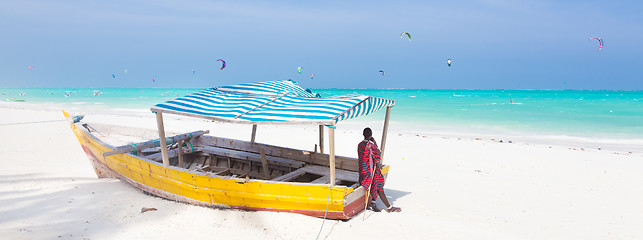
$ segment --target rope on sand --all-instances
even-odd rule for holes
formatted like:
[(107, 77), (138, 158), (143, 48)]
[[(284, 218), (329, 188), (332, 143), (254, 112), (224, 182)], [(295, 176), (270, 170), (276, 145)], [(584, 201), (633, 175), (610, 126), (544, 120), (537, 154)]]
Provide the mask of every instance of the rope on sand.
[(332, 187), (329, 183), (329, 191), (327, 203), (326, 209), (323, 220), (320, 230), (316, 238), (316, 240), (318, 239), (320, 235), (322, 230), (327, 216), (329, 206), (331, 191), (331, 187)]
[(68, 120), (47, 120), (45, 121), (38, 121), (30, 122), (12, 123), (0, 124), (0, 126), (4, 126), (17, 125), (29, 124), (42, 123), (55, 122), (66, 121)]

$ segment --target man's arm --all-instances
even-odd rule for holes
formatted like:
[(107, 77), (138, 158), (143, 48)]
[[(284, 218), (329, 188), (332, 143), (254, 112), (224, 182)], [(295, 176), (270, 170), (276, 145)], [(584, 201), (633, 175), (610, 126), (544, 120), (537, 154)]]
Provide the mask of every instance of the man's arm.
[[(380, 153), (380, 150), (379, 150), (376, 142), (374, 138), (372, 137), (368, 140), (370, 141), (375, 145), (374, 149), (372, 149), (373, 154), (377, 154), (379, 157)], [(381, 169), (382, 165), (381, 167), (381, 157), (376, 163), (377, 167)]]

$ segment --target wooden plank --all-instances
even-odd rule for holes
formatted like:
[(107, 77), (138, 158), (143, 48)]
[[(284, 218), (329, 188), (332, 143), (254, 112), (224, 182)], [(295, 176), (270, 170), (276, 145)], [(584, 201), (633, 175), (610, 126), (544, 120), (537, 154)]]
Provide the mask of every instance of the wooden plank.
[[(227, 164), (224, 166), (227, 168), (238, 168), (238, 164), (247, 164), (251, 162), (260, 162), (260, 160), (252, 160), (228, 157), (220, 155), (215, 155), (213, 153), (204, 152), (199, 150), (196, 154), (200, 156), (207, 157), (213, 159), (221, 159), (222, 162), (227, 163), (229, 162), (232, 167), (228, 167), (231, 166)], [(289, 172), (296, 168), (285, 166), (272, 165), (271, 166), (269, 162), (268, 171), (270, 176), (274, 177), (274, 171), (285, 172)], [(256, 168), (256, 171), (261, 173), (263, 175), (261, 168)], [(279, 176), (284, 173), (280, 173)], [(215, 166), (220, 166), (218, 165), (212, 165)]]
[(230, 174), (230, 169), (224, 169), (226, 170), (222, 170), (215, 173), (215, 175), (223, 175), (221, 176), (225, 175)]
[(323, 125), (319, 125), (319, 145), (320, 153), (323, 153), (324, 151), (324, 147), (323, 143), (324, 141), (323, 137), (324, 133), (324, 127)]
[(193, 159), (185, 168), (189, 170), (191, 165), (192, 165), (192, 162), (193, 164), (196, 160), (197, 159)]
[(391, 106), (387, 106), (386, 111), (385, 119), (384, 124), (382, 136), (382, 139), (380, 143), (380, 164), (382, 164), (383, 163), (384, 155), (386, 144), (388, 129), (389, 121)]
[[(196, 151), (199, 151), (211, 154), (235, 158), (248, 160), (256, 162), (261, 162), (261, 158), (260, 154), (252, 153), (217, 147), (201, 146), (195, 147)], [(267, 163), (274, 165), (281, 166), (291, 167), (296, 168), (302, 167), (305, 163), (299, 161), (271, 156), (265, 155)]]
[(157, 124), (159, 136), (161, 150), (164, 168), (169, 166), (169, 160), (167, 150), (166, 140), (165, 135), (165, 131), (163, 123), (162, 113), (158, 112), (156, 114)]
[(260, 154), (263, 170), (265, 177), (265, 179), (269, 179), (268, 164), (266, 158), (265, 153), (263, 149), (260, 149)]
[(329, 129), (329, 159), (330, 179), (330, 185), (333, 186), (335, 185), (335, 157), (335, 151), (334, 132), (335, 128), (331, 127)]
[(178, 154), (178, 165), (179, 167), (183, 167), (184, 165), (184, 160), (183, 155), (184, 155), (182, 150), (183, 148), (183, 140), (179, 140), (178, 142), (178, 146), (177, 150)]
[(345, 197), (344, 199), (345, 203), (349, 203), (355, 201), (360, 198), (366, 196), (366, 190), (364, 187), (360, 186), (359, 186), (351, 193), (346, 196)]
[[(189, 133), (181, 134), (170, 137), (170, 139), (174, 142), (181, 140), (186, 140), (192, 138), (196, 138), (208, 133), (210, 132), (207, 130), (205, 131), (197, 131)], [(103, 155), (105, 157), (117, 154), (125, 153), (130, 152), (132, 148), (132, 144), (128, 144), (121, 146), (117, 147), (113, 150), (105, 152)], [(158, 141), (160, 143), (160, 139), (153, 139), (155, 140), (144, 141), (146, 142), (135, 143), (137, 150), (140, 150), (154, 147), (154, 143)]]
[(325, 175), (321, 177), (312, 181), (311, 182), (311, 183), (315, 183), (328, 184), (330, 181), (330, 176), (326, 175)]
[[(233, 177), (245, 176), (248, 175), (249, 177), (256, 178), (261, 178), (263, 174), (239, 169), (228, 169), (223, 167), (219, 167), (209, 166), (210, 171), (209, 174), (217, 175), (221, 176), (231, 174), (237, 175), (235, 176), (230, 176)], [(201, 170), (196, 170), (199, 171), (203, 171)]]
[[(197, 145), (204, 146), (212, 146), (237, 150), (242, 151), (257, 153), (263, 148), (267, 156), (272, 156), (315, 164), (318, 165), (329, 166), (329, 155), (302, 150), (293, 149), (270, 145), (258, 143), (251, 144), (251, 143), (244, 141), (204, 135), (197, 139)], [(345, 157), (341, 156), (335, 156), (337, 170), (338, 169), (343, 169), (353, 171), (358, 171), (358, 162), (356, 158)]]
[[(144, 157), (145, 158), (150, 159), (156, 161), (162, 160), (162, 156), (163, 157), (161, 152), (158, 153), (149, 155)], [(177, 157), (179, 150), (176, 148), (167, 151), (168, 157), (168, 159), (171, 158)], [(192, 153), (192, 149), (190, 148), (184, 148), (183, 151), (185, 153)]]
[[(148, 154), (146, 155), (157, 153), (161, 151), (160, 148), (161, 147), (152, 147), (150, 148), (146, 148), (141, 150), (140, 152), (144, 154)], [(112, 155), (111, 153), (110, 155)]]
[(206, 162), (208, 159), (209, 158), (204, 158), (202, 163), (201, 166), (201, 167), (205, 167), (206, 166)]
[[(358, 182), (359, 180), (359, 174), (356, 172), (349, 171), (345, 170), (337, 169), (335, 175), (335, 179), (350, 182)], [(310, 165), (312, 166), (307, 166), (299, 169), (309, 173), (324, 176), (328, 176), (330, 175), (329, 168), (321, 166), (320, 166)]]
[(306, 172), (300, 169), (296, 170), (287, 174), (277, 177), (272, 179), (272, 181), (281, 181), (286, 182), (294, 179), (305, 174)]
[(251, 142), (252, 143), (256, 142), (255, 141), (257, 126), (258, 125), (254, 124), (252, 126)]

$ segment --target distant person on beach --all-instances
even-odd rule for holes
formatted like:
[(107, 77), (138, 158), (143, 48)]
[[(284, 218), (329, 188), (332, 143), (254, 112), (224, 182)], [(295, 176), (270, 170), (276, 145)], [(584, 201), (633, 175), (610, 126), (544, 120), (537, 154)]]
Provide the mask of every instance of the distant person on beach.
[(392, 206), (388, 201), (383, 189), (384, 183), (384, 178), (381, 172), (381, 153), (377, 145), (375, 140), (372, 136), (372, 130), (367, 127), (363, 131), (364, 140), (358, 144), (359, 174), (359, 184), (366, 189), (369, 199), (368, 208), (378, 213), (381, 210), (376, 207), (376, 202), (378, 195), (387, 208), (386, 212), (400, 212), (401, 208)]

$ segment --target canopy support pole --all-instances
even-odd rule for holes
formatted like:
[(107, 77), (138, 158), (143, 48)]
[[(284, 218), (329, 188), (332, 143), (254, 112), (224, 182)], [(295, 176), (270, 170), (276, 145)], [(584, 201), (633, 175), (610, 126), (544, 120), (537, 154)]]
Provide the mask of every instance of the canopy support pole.
[(262, 164), (262, 166), (264, 174), (264, 178), (267, 180), (271, 179), (270, 178), (269, 170), (268, 165), (266, 158), (265, 152), (263, 148), (261, 148), (260, 151), (260, 156)]
[(319, 125), (319, 143), (320, 153), (323, 153), (324, 151), (324, 147), (323, 143), (324, 139), (323, 140), (324, 131), (324, 127), (323, 125)]
[(253, 124), (252, 128), (251, 143), (255, 143), (255, 139), (256, 135), (257, 125), (255, 124)]
[(334, 186), (335, 184), (335, 142), (334, 144), (335, 138), (335, 129), (331, 127), (329, 127), (329, 155), (330, 175), (330, 186)]
[(380, 156), (381, 160), (379, 161), (383, 162), (387, 136), (389, 121), (391, 106), (387, 106), (383, 130), (381, 143), (380, 150), (381, 152)]
[(165, 135), (163, 120), (161, 112), (156, 112), (156, 117), (159, 136), (161, 152), (162, 152), (162, 158), (164, 167), (168, 168), (169, 164), (169, 161), (167, 149), (167, 145)]

